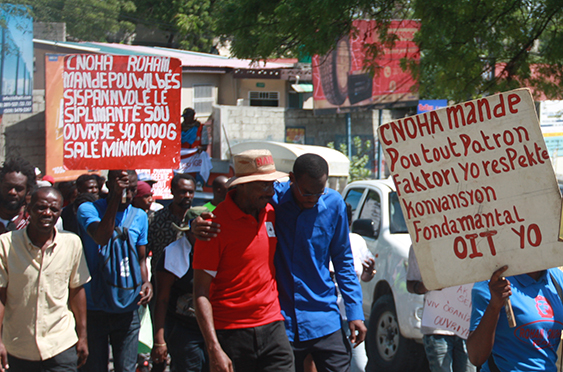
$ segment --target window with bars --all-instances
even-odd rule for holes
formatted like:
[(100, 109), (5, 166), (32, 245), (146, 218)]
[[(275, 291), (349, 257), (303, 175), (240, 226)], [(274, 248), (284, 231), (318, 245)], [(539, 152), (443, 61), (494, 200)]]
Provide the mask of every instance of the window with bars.
[(249, 91), (250, 106), (257, 106), (278, 107), (279, 105), (279, 92), (261, 92), (251, 91), (250, 93)]
[(214, 89), (214, 85), (194, 85), (194, 92), (193, 101), (194, 109), (198, 115), (209, 115), (212, 113), (213, 105), (215, 102)]

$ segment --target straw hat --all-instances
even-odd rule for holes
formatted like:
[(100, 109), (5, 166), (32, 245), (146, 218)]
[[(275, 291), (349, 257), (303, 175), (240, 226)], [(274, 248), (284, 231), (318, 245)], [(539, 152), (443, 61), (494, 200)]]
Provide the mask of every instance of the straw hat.
[(288, 176), (288, 173), (276, 171), (274, 161), (271, 152), (265, 149), (258, 150), (248, 150), (233, 156), (235, 173), (235, 176), (230, 179), (226, 184), (227, 188), (240, 184), (258, 181), (274, 181), (280, 178)]

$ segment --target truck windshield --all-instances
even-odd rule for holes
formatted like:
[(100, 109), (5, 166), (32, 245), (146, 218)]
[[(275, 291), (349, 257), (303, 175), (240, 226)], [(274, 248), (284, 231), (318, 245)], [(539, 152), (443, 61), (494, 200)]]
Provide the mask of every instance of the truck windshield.
[(400, 204), (398, 196), (396, 192), (390, 192), (389, 195), (389, 203), (390, 229), (390, 233), (394, 234), (403, 233), (408, 233), (406, 224)]

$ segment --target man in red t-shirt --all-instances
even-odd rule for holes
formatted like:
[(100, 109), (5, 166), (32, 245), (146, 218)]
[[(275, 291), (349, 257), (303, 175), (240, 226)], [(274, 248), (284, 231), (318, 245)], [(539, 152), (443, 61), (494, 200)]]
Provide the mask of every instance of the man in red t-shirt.
[(280, 308), (273, 260), (277, 241), (275, 230), (275, 213), (269, 202), (274, 193), (273, 182), (287, 174), (276, 171), (271, 153), (267, 150), (250, 150), (234, 156), (235, 176), (227, 182), (227, 187), (236, 186), (235, 190), (229, 192), (225, 200), (214, 209), (215, 219), (222, 227), (222, 234), (208, 242), (196, 241), (194, 253), (194, 297), (198, 322), (206, 342), (212, 371), (294, 371), (293, 353), (286, 334)]

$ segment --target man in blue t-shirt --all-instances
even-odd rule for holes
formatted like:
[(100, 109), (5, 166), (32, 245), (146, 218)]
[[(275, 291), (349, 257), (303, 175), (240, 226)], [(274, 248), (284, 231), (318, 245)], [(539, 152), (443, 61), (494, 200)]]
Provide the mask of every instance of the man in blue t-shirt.
[[(135, 243), (138, 255), (138, 261), (132, 264), (139, 265), (143, 284), (141, 284), (138, 303), (134, 303), (123, 312), (117, 313), (101, 309), (94, 301), (90, 286), (86, 286), (87, 304), (88, 311), (87, 320), (88, 341), (90, 352), (89, 357), (83, 369), (86, 372), (108, 371), (108, 339), (111, 344), (116, 372), (134, 372), (137, 357), (138, 339), (140, 324), (138, 313), (138, 306), (147, 304), (152, 296), (152, 287), (148, 279), (148, 273), (146, 263), (146, 250), (148, 227), (148, 220), (145, 211), (138, 210), (128, 229), (130, 240)], [(81, 205), (77, 214), (80, 232), (90, 273), (93, 279), (100, 274), (98, 253), (101, 247), (109, 243), (115, 227), (123, 225), (130, 213), (135, 209), (131, 204), (137, 190), (137, 176), (135, 171), (108, 171), (107, 185), (109, 192), (108, 197), (92, 203), (88, 202)]]
[[(493, 273), (490, 281), (479, 282), (474, 285), (472, 293), (472, 314), (470, 324), (470, 332), (467, 342), (468, 355), (473, 364), (480, 366), (482, 372), (509, 371), (540, 371), (557, 372), (557, 352), (563, 327), (563, 303), (556, 285), (563, 286), (563, 273), (557, 268), (503, 278), (502, 274), (508, 267), (504, 266)], [(509, 328), (504, 304), (507, 297), (510, 297), (516, 323), (516, 328)]]

